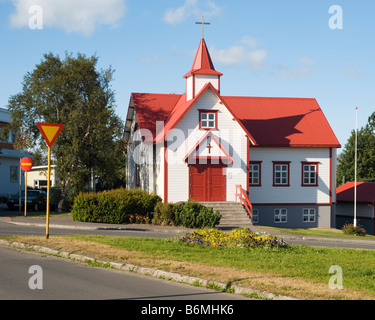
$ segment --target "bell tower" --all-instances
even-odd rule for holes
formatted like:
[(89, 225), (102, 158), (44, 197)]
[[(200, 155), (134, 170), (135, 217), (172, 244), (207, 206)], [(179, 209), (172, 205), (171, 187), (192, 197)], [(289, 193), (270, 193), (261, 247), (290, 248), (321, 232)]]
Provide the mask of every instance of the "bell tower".
[(220, 93), (220, 78), (223, 74), (215, 70), (214, 66), (209, 53), (206, 43), (204, 39), (204, 25), (209, 23), (205, 23), (202, 16), (202, 22), (196, 24), (202, 24), (202, 37), (191, 69), (184, 77), (186, 80), (186, 89), (187, 101), (194, 99), (201, 89), (209, 82), (214, 86), (216, 90)]

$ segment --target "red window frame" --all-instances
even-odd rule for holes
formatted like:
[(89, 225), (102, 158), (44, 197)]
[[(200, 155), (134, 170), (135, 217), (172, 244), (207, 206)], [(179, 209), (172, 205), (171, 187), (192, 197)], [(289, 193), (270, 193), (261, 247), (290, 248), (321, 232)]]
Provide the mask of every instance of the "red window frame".
[[(290, 187), (290, 161), (273, 161), (273, 186), (276, 187)], [(287, 166), (287, 175), (286, 180), (287, 178), (287, 183), (276, 183), (276, 178), (280, 178), (278, 177), (276, 177), (276, 166), (279, 166), (277, 165), (283, 166)], [(279, 177), (282, 178), (284, 177)]]
[[(301, 162), (301, 186), (304, 187), (314, 187), (318, 186), (318, 168), (319, 162)], [(304, 172), (305, 174), (304, 167), (306, 165), (311, 166), (315, 166), (315, 183), (306, 183), (304, 180)], [(309, 177), (309, 181), (310, 179), (312, 177)]]
[[(249, 166), (249, 185), (252, 186), (261, 186), (261, 167), (262, 161), (250, 161)], [(258, 165), (259, 168), (258, 173), (258, 183), (250, 183), (250, 166), (253, 165)]]
[[(217, 130), (218, 128), (217, 110), (213, 110), (209, 109), (207, 110), (203, 109), (199, 109), (199, 129), (202, 130)], [(202, 127), (202, 114), (207, 114), (207, 120), (206, 118), (207, 123), (209, 121), (208, 116), (210, 114), (214, 114), (215, 119), (214, 120), (214, 127)], [(204, 119), (203, 121), (205, 121)]]

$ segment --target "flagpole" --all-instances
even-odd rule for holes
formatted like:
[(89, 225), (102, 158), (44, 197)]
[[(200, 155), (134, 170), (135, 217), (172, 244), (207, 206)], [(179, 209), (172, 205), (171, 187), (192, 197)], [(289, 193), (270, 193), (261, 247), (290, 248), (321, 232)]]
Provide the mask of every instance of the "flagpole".
[(355, 228), (357, 225), (357, 117), (358, 107), (356, 107), (355, 122), (355, 174), (354, 181), (355, 179), (354, 188), (354, 220), (353, 223)]

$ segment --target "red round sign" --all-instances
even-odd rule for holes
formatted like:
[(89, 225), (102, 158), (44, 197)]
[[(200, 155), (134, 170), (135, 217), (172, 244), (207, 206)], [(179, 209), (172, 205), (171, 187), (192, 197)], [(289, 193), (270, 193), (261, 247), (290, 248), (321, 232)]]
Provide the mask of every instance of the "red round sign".
[(21, 168), (23, 171), (27, 171), (31, 170), (32, 166), (33, 166), (33, 162), (30, 158), (26, 157), (24, 158), (22, 158), (20, 162)]

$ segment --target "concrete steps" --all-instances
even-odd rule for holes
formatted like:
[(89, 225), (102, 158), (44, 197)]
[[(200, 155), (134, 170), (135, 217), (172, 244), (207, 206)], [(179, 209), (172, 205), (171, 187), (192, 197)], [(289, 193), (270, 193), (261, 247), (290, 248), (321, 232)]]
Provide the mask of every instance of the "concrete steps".
[(238, 202), (200, 202), (204, 205), (208, 207), (213, 207), (214, 211), (217, 210), (221, 213), (222, 217), (220, 223), (216, 228), (223, 229), (246, 228), (250, 228), (252, 225), (250, 218), (242, 204)]

